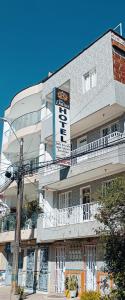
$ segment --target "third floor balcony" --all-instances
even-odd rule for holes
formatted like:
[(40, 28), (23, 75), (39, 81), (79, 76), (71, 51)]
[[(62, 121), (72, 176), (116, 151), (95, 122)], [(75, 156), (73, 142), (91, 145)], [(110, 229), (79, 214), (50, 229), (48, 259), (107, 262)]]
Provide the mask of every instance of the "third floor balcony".
[(58, 166), (48, 165), (44, 170), (41, 170), (40, 183), (43, 185), (56, 190), (56, 189), (60, 190), (65, 188), (65, 189), (78, 184), (91, 181), (105, 176), (109, 176), (112, 174), (119, 173), (125, 170), (125, 134), (118, 131), (116, 131), (89, 143), (83, 146), (77, 148), (71, 152), (71, 159), (70, 161), (71, 165), (66, 170), (66, 167)]
[[(39, 111), (34, 111), (23, 115), (23, 116), (18, 117), (18, 118), (11, 122), (11, 125), (13, 129), (15, 132), (23, 128), (24, 128), (35, 125), (36, 124), (40, 122), (41, 118), (41, 110), (37, 110)], [(5, 132), (5, 136), (9, 137), (10, 136), (13, 134), (12, 130), (10, 129)]]

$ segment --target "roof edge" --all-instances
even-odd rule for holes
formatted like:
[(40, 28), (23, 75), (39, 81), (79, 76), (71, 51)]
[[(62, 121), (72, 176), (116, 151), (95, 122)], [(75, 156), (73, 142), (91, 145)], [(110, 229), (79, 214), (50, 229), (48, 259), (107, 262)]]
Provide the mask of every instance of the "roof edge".
[(47, 82), (49, 80), (56, 74), (66, 66), (80, 55), (85, 51), (91, 47), (93, 45), (107, 34), (110, 32), (113, 33), (124, 40), (125, 42), (125, 38), (116, 32), (112, 29), (107, 30), (104, 34), (103, 34), (98, 37), (95, 41), (90, 44), (85, 48), (78, 53), (72, 58), (63, 65), (60, 67), (53, 73), (48, 77), (46, 77), (40, 81), (31, 85), (28, 86), (22, 89), (17, 93), (15, 94), (10, 102), (10, 104), (6, 109), (6, 110), (10, 107), (13, 100), (16, 96), (17, 95), (23, 91), (25, 91), (27, 89), (40, 84), (43, 83)]

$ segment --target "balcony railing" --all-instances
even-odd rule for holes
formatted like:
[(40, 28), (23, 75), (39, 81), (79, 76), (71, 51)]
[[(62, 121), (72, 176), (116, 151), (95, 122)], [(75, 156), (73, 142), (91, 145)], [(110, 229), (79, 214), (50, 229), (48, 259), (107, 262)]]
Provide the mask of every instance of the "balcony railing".
[[(124, 134), (120, 132), (116, 131), (112, 133), (99, 139), (89, 143), (76, 149), (71, 151), (71, 156), (74, 157), (73, 159), (72, 157), (72, 165), (74, 165), (83, 160), (87, 159), (91, 157), (97, 156), (97, 151), (101, 149), (104, 149), (110, 145), (114, 145), (117, 144), (118, 141), (124, 138), (125, 138)], [(75, 155), (79, 155), (79, 157), (75, 158), (75, 157)]]
[(98, 205), (98, 204), (94, 202), (92, 203), (88, 203), (61, 209), (54, 209), (50, 212), (45, 212), (43, 216), (43, 227), (46, 228), (51, 227), (55, 227), (73, 224), (81, 223), (89, 221), (93, 221), (95, 218), (95, 214), (97, 213)]
[[(105, 154), (107, 150), (105, 149), (109, 146), (115, 146), (116, 144), (124, 139), (125, 141), (125, 132), (121, 133), (121, 132), (116, 131), (112, 133), (99, 139), (89, 143), (83, 146), (79, 147), (74, 150), (71, 151), (71, 165), (73, 166), (80, 163), (80, 162), (88, 159), (93, 158), (104, 153)], [(42, 171), (45, 176), (54, 172), (57, 170), (57, 165), (48, 165)], [(58, 169), (60, 169), (63, 167), (60, 165), (58, 165)]]
[[(6, 216), (1, 219), (0, 220), (0, 233), (9, 231), (13, 231), (15, 230), (16, 218), (16, 214), (14, 213), (10, 213), (10, 214)], [(35, 214), (34, 213), (30, 219), (26, 218), (25, 221), (22, 222), (21, 229), (25, 230), (28, 229), (36, 228), (37, 224), (37, 215)]]
[[(23, 128), (37, 124), (39, 121), (40, 123), (41, 117), (41, 110), (36, 111), (32, 112), (22, 115), (24, 116), (19, 117), (13, 121), (12, 122), (11, 124), (14, 130), (17, 131)], [(10, 129), (5, 132), (5, 136), (8, 137), (13, 133), (11, 129)]]

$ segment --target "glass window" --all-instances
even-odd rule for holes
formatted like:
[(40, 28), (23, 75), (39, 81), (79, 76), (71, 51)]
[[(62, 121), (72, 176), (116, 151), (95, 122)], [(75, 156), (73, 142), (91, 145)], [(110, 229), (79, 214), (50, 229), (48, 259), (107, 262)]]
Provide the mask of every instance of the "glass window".
[(114, 132), (119, 131), (119, 124), (120, 123), (116, 122), (112, 124), (110, 124), (106, 127), (102, 129), (102, 135), (103, 137), (108, 135), (109, 134)]
[(70, 190), (69, 192), (61, 193), (59, 195), (59, 209), (65, 208), (71, 206), (72, 200), (72, 193)]
[(109, 127), (107, 127), (102, 130), (102, 135), (103, 137), (109, 134), (110, 132)]
[(90, 88), (90, 74), (88, 73), (84, 76), (85, 88), (86, 93)]
[(112, 186), (114, 181), (113, 179), (109, 179), (111, 180), (104, 181), (102, 184), (102, 195), (105, 196), (106, 196), (106, 195), (108, 191)]
[(96, 75), (96, 69), (95, 69), (93, 70), (92, 70), (90, 78), (91, 80), (91, 86), (92, 88), (96, 86), (96, 78), (97, 80)]
[(121, 49), (115, 45), (113, 47), (113, 52), (117, 53), (118, 54), (124, 58), (125, 58), (125, 51)]
[(81, 198), (82, 204), (90, 203), (91, 194), (90, 187), (84, 187), (86, 188), (82, 188), (81, 191)]
[(85, 74), (84, 73), (83, 80), (83, 91), (84, 93), (88, 91), (92, 88), (96, 86), (97, 81), (97, 77), (96, 70), (95, 68), (91, 70)]

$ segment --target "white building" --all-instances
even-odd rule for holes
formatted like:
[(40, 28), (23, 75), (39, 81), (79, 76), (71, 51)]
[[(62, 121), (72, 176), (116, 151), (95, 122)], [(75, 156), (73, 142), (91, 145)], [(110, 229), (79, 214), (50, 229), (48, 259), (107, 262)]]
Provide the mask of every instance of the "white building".
[[(125, 147), (124, 143), (125, 117), (125, 40), (114, 32), (110, 30), (66, 64), (39, 84), (24, 90), (15, 96), (10, 106), (5, 112), (5, 116), (11, 122), (18, 137), (24, 137), (24, 162), (32, 161), (32, 165), (40, 163), (51, 161), (56, 158), (55, 153), (55, 142), (59, 136), (57, 115), (54, 110), (54, 95), (55, 87), (70, 94), (70, 134), (68, 130), (68, 125), (63, 126), (62, 136), (62, 144), (68, 145), (66, 150), (71, 142), (71, 166), (57, 164), (40, 168), (38, 173), (32, 171), (25, 177), (24, 198), (29, 201), (39, 198), (40, 205), (42, 205), (44, 212), (38, 218), (35, 230), (30, 219), (21, 231), (22, 243), (22, 257), (20, 265), (20, 281), (25, 284), (28, 289), (32, 289), (35, 284), (38, 291), (50, 293), (62, 293), (64, 289), (64, 281), (66, 276), (74, 274), (78, 277), (78, 290), (95, 290), (100, 288), (100, 282), (106, 275), (104, 271), (103, 250), (98, 242), (98, 237), (96, 233), (98, 226), (94, 216), (97, 211), (97, 202), (95, 198), (95, 193), (98, 188), (106, 189), (113, 177), (125, 172)], [(7, 263), (6, 284), (10, 283), (12, 253), (11, 243), (14, 239), (14, 231), (7, 229), (3, 226), (0, 233), (1, 267), (4, 271)], [(12, 165), (18, 161), (18, 146), (15, 136), (5, 124), (3, 136), (1, 165), (7, 163)], [(13, 212), (16, 206), (16, 181), (5, 191), (5, 199)], [(63, 142), (65, 138), (67, 143)], [(70, 142), (67, 137), (70, 137)]]

